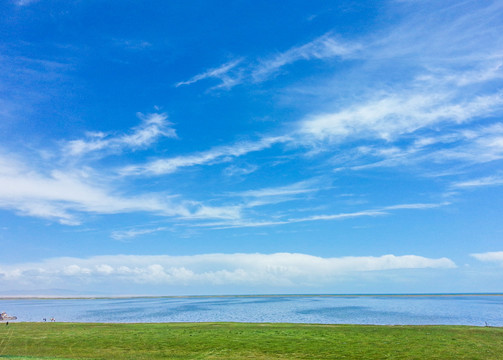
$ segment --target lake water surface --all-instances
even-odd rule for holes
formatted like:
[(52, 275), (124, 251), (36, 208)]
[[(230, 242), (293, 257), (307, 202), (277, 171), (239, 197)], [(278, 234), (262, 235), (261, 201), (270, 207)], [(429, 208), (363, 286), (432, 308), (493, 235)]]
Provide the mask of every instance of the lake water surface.
[(30, 299), (0, 300), (0, 310), (19, 317), (17, 321), (40, 321), (54, 317), (57, 321), (70, 322), (112, 322), (116, 323), (145, 322), (279, 322), (302, 323), (343, 324), (369, 324), (398, 325), (439, 324), (452, 325), (503, 326), (503, 295), (397, 296), (253, 296), (191, 297), (128, 298), (86, 299)]

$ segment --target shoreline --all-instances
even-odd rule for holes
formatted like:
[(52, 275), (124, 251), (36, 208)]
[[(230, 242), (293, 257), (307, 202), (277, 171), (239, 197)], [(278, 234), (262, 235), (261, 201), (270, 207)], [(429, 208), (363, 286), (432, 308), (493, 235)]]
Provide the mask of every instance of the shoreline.
[[(481, 328), (486, 328), (503, 329), (503, 326), (481, 325), (451, 324), (382, 324), (348, 323), (331, 323), (301, 322), (278, 322), (226, 321), (180, 321), (158, 322), (93, 322), (63, 321), (46, 322), (42, 321), (27, 321), (9, 320), (9, 325), (22, 324), (30, 325), (45, 324), (49, 324), (46, 326), (67, 325), (80, 325), (85, 326), (92, 325), (115, 326), (115, 325), (122, 326), (160, 326), (164, 325), (169, 326), (188, 326), (192, 325), (196, 326), (213, 325), (258, 326), (294, 326), (333, 327), (381, 327), (385, 328), (402, 327), (414, 328), (423, 327), (446, 327), (455, 328), (459, 327), (480, 329)], [(6, 322), (4, 319), (0, 324)]]

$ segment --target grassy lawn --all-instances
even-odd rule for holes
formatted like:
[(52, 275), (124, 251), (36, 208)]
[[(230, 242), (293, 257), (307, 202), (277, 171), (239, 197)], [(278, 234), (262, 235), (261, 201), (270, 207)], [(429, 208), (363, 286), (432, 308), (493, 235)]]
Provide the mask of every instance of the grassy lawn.
[(458, 326), (376, 326), (342, 325), (274, 324), (209, 323), (127, 324), (43, 323), (12, 323), (7, 326), (0, 324), (0, 359), (221, 359), (503, 359), (503, 328), (489, 328)]

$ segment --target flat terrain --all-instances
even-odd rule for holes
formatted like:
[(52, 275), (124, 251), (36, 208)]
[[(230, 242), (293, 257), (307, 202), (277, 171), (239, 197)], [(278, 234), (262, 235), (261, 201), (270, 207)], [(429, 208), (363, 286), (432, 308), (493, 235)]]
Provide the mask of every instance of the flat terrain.
[(78, 323), (12, 323), (7, 326), (0, 322), (0, 359), (205, 359), (492, 359), (503, 359), (503, 328), (456, 326), (378, 326), (344, 325), (276, 324), (211, 323), (104, 324)]

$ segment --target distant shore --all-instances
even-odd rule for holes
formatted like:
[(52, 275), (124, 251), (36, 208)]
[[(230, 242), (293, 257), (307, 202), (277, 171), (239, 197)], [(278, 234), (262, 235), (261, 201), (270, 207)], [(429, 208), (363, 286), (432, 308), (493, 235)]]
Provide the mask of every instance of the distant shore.
[(413, 293), (409, 294), (405, 293), (403, 294), (248, 294), (226, 295), (0, 295), (0, 300), (40, 299), (49, 299), (54, 300), (61, 299), (65, 300), (78, 299), (84, 300), (89, 299), (155, 299), (171, 298), (175, 299), (192, 298), (230, 298), (275, 297), (444, 297), (467, 296), (503, 296), (503, 293)]

